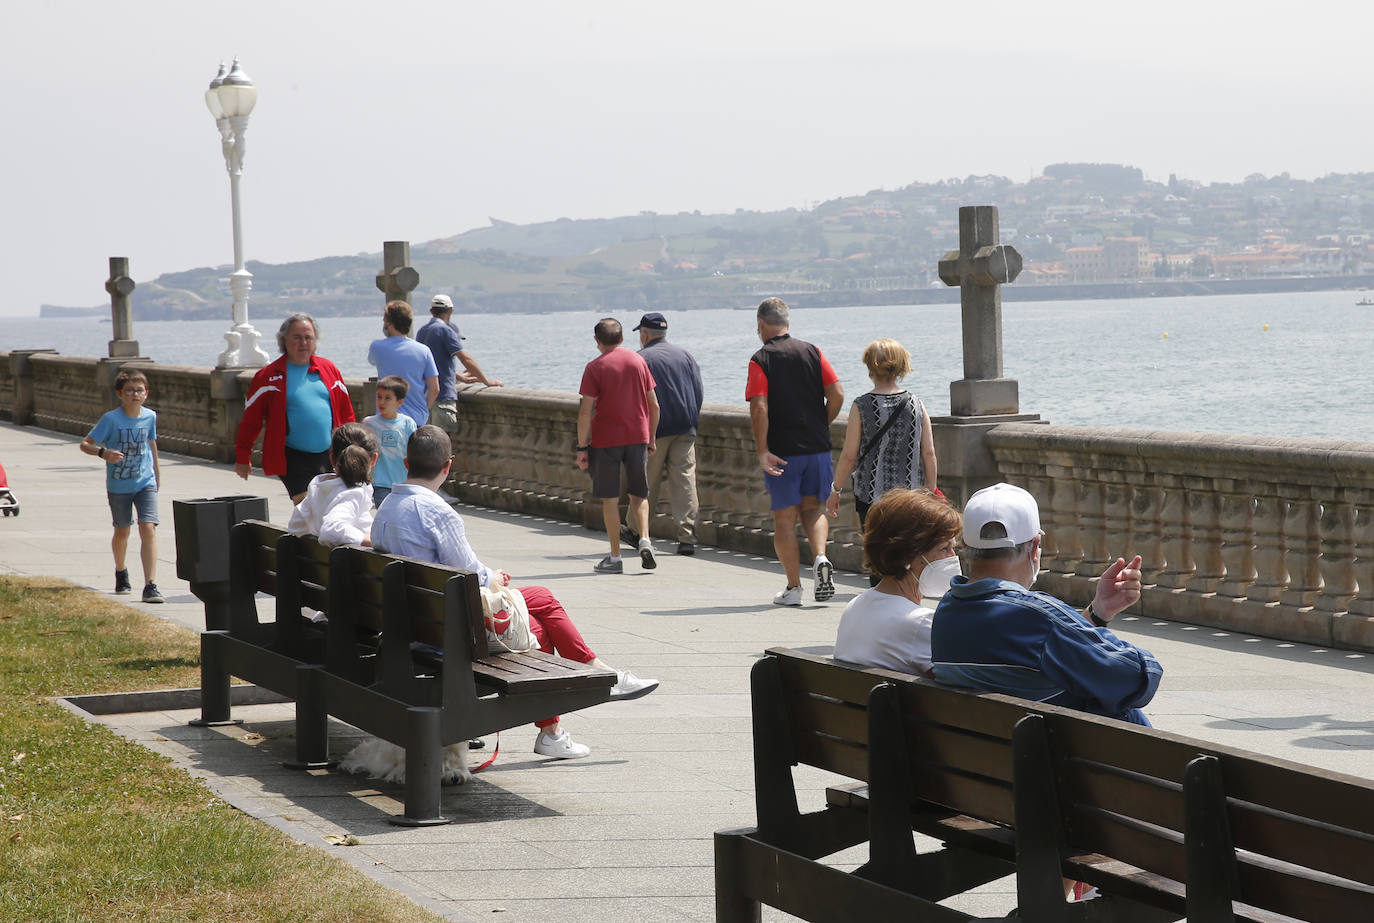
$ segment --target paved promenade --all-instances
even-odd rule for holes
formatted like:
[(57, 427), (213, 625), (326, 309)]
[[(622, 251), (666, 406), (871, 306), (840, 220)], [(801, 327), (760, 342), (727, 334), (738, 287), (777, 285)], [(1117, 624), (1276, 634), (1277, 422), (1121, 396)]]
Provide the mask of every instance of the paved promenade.
[[(445, 790), (443, 809), (455, 824), (410, 830), (386, 822), (400, 808), (398, 788), (338, 774), (289, 772), (278, 765), (291, 751), (291, 705), (237, 709), (243, 727), (201, 730), (184, 725), (193, 712), (148, 712), (100, 719), (200, 776), (225, 799), (306, 843), (329, 851), (419, 903), (455, 920), (552, 921), (706, 921), (713, 917), (711, 832), (753, 823), (747, 670), (765, 647), (782, 645), (828, 654), (843, 604), (867, 583), (856, 574), (837, 574), (838, 594), (832, 602), (782, 610), (768, 603), (782, 581), (775, 562), (703, 547), (695, 558), (679, 558), (662, 542), (659, 570), (645, 573), (630, 560), (623, 576), (594, 576), (591, 565), (606, 552), (604, 536), (565, 523), (462, 507), (473, 546), (486, 563), (512, 571), (518, 583), (552, 585), (597, 653), (611, 663), (663, 681), (659, 692), (634, 702), (602, 706), (565, 717), (573, 736), (594, 749), (586, 759), (559, 763), (533, 755), (533, 727), (502, 733), (498, 761), (469, 785)], [(1374, 776), (1374, 657), (1125, 616), (1116, 623), (1122, 635), (1154, 652), (1165, 666), (1163, 686), (1147, 714), (1161, 728), (1361, 776)], [(0, 573), (59, 576), (109, 595), (113, 586), (109, 519), (99, 464), (79, 452), (74, 437), (0, 423), (0, 460), (22, 505), (21, 517), (0, 519)], [(202, 607), (175, 576), (172, 500), (251, 492), (269, 497), (273, 522), (285, 523), (289, 507), (279, 482), (255, 476), (245, 485), (227, 467), (163, 455), (159, 578), (169, 603), (144, 609), (195, 628), (203, 627)], [(964, 909), (1003, 914), (1015, 905), (1012, 882), (1006, 879), (958, 901)], [(817, 808), (827, 777), (801, 772), (802, 797)], [(338, 724), (331, 746), (340, 755), (358, 733)], [(355, 836), (358, 846), (329, 845), (325, 836)], [(130, 554), (131, 576), (139, 584), (135, 536)], [(862, 847), (839, 860), (863, 861)]]

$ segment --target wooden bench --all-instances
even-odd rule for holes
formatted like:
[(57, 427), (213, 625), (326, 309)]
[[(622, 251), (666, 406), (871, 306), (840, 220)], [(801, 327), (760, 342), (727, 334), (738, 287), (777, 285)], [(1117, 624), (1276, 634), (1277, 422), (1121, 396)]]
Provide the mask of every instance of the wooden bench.
[[(935, 902), (1014, 870), (1020, 919), (1041, 921), (1104, 920), (1277, 921), (1374, 919), (1374, 786), (1371, 782), (1098, 717), (1007, 697), (949, 689), (923, 679), (881, 670), (863, 670), (776, 648), (756, 666), (752, 677), (758, 828), (716, 834), (717, 921), (757, 920), (760, 901), (812, 921), (866, 919), (967, 920), (970, 916)], [(859, 782), (829, 788), (823, 809), (802, 814), (790, 772), (796, 762), (835, 772)], [(870, 861), (851, 874), (814, 861), (867, 838)], [(1105, 896), (1082, 903), (1064, 902), (1063, 877), (1095, 884)], [(912, 830), (940, 839), (944, 848), (918, 855)]]
[[(202, 724), (228, 720), (228, 676), (238, 676), (297, 700), (297, 753), (292, 767), (329, 767), (327, 721), (330, 715), (406, 749), (405, 813), (392, 821), (407, 825), (446, 823), (440, 812), (440, 771), (443, 746), (608, 701), (616, 674), (537, 651), (514, 653), (488, 650), (477, 575), (353, 546), (326, 549), (312, 538), (288, 535), (268, 524), (249, 520), (232, 529), (230, 628), (202, 634)], [(254, 597), (259, 591), (276, 597), (275, 619), (260, 625)], [(328, 621), (318, 625), (300, 616), (301, 605), (328, 612)]]

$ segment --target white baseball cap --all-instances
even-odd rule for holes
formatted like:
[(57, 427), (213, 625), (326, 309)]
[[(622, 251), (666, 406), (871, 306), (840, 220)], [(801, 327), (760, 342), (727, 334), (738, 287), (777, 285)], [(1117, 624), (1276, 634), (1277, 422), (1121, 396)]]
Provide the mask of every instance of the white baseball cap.
[[(1042, 534), (1037, 504), (1033, 496), (1024, 489), (1008, 483), (999, 483), (975, 492), (969, 499), (963, 512), (963, 538), (966, 545), (972, 548), (1011, 548), (1029, 541)], [(980, 538), (984, 526), (993, 522), (1002, 524), (1006, 533), (1005, 537)]]
[(453, 303), (450, 297), (446, 294), (439, 294), (434, 296), (431, 302), (431, 307), (440, 307), (448, 309), (453, 309)]

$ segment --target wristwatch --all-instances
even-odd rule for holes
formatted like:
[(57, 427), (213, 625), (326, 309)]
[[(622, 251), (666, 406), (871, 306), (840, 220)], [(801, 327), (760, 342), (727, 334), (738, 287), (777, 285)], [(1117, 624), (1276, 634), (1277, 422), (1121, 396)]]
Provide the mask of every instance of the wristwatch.
[(1091, 623), (1095, 626), (1100, 628), (1104, 628), (1108, 626), (1108, 622), (1100, 618), (1095, 611), (1092, 602), (1087, 605), (1086, 613)]
[(103, 460), (105, 455), (106, 447), (102, 446), (98, 448), (97, 457)]

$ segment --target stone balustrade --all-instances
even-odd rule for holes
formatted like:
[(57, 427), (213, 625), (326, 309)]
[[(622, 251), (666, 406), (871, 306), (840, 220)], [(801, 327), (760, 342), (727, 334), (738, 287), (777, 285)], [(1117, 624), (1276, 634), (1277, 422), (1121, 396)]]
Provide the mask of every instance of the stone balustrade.
[(1146, 587), (1139, 614), (1324, 645), (1374, 649), (1374, 444), (1365, 443), (1016, 424), (1004, 424), (991, 429), (987, 442), (1003, 479), (1025, 486), (1039, 501), (1045, 538), (1039, 587), (1083, 605), (1091, 598), (1095, 579), (1115, 555), (1142, 554)]
[[(589, 477), (575, 465), (577, 395), (556, 392), (469, 388), (461, 395), (457, 444), (460, 448), (454, 463), (451, 487), (456, 495), (477, 504), (542, 514), (602, 529), (600, 503), (589, 499)], [(699, 506), (698, 540), (704, 543), (773, 556), (772, 517), (754, 447), (747, 408), (710, 403), (703, 408), (696, 445)], [(862, 560), (851, 506), (832, 527), (831, 559), (841, 568), (858, 569)], [(666, 489), (651, 523), (651, 533), (671, 540), (676, 534), (667, 510)], [(832, 436), (836, 447), (843, 443), (844, 424), (835, 425)], [(803, 560), (810, 558), (803, 544)]]
[[(1116, 554), (1142, 554), (1147, 586), (1138, 610), (1143, 615), (1319, 644), (1374, 650), (1374, 444), (1001, 423), (987, 428), (986, 447), (995, 467), (995, 477), (1024, 485), (1039, 499), (1046, 534), (1040, 587), (1082, 605), (1091, 597), (1096, 576)], [(465, 500), (497, 508), (545, 515), (601, 528), (599, 503), (589, 502), (588, 477), (575, 466), (577, 396), (563, 393), (469, 386), (463, 393), (451, 490)], [(772, 558), (771, 514), (755, 455), (747, 410), (742, 404), (704, 407), (697, 444), (701, 542)], [(52, 352), (0, 351), (0, 417), (80, 436), (115, 402), (110, 384), (122, 360), (65, 357)], [(159, 439), (162, 449), (228, 463), (250, 373), (137, 363), (150, 377), (151, 406), (159, 412)], [(841, 569), (859, 570), (862, 558), (848, 494), (840, 518), (832, 523), (830, 556)], [(355, 380), (348, 385), (360, 417), (373, 406), (371, 382)], [(653, 534), (673, 537), (664, 496), (655, 515)], [(942, 481), (954, 500), (961, 473), (942, 463)], [(844, 424), (832, 429), (833, 445), (843, 444)]]

